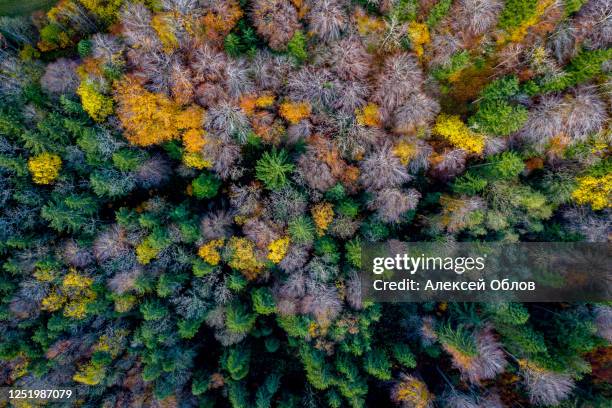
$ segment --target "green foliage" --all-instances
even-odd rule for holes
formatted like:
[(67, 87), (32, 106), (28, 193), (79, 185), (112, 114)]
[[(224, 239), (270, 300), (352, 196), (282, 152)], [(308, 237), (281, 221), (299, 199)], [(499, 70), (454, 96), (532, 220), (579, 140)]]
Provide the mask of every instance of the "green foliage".
[(41, 217), (48, 222), (51, 227), (59, 232), (71, 232), (91, 230), (91, 226), (92, 217), (97, 211), (98, 202), (90, 196), (83, 195), (83, 196), (72, 195), (63, 199), (57, 198), (47, 203), (41, 210)]
[(484, 190), (488, 183), (486, 179), (477, 176), (472, 173), (468, 172), (463, 175), (457, 178), (453, 183), (452, 188), (455, 193), (460, 194), (470, 195), (474, 195)]
[(566, 16), (572, 15), (573, 14), (580, 10), (583, 5), (587, 3), (587, 0), (564, 0), (563, 5), (564, 3), (564, 11)]
[(304, 344), (299, 348), (299, 354), (305, 369), (307, 378), (309, 382), (315, 389), (322, 390), (328, 389), (333, 383), (333, 375), (327, 363), (326, 363), (324, 355), (321, 351)]
[(378, 379), (383, 380), (389, 380), (391, 377), (391, 363), (385, 351), (380, 349), (375, 349), (365, 354), (364, 359), (364, 368), (366, 372)]
[(126, 173), (112, 169), (106, 169), (104, 170), (96, 171), (91, 174), (90, 179), (91, 186), (96, 195), (113, 199), (124, 196), (131, 192), (135, 187), (135, 182), (133, 177), (129, 177)]
[(197, 396), (201, 395), (207, 391), (209, 385), (209, 381), (206, 375), (202, 373), (197, 373), (194, 377), (192, 381), (192, 385), (191, 390), (192, 394)]
[(316, 240), (314, 246), (316, 254), (328, 262), (333, 263), (338, 263), (340, 259), (340, 254), (337, 246), (334, 240), (328, 236), (324, 236)]
[(521, 325), (497, 325), (496, 328), (502, 335), (505, 343), (511, 353), (515, 353), (520, 355), (543, 354), (547, 352), (547, 348), (542, 334), (536, 331), (529, 324), (525, 324)]
[(563, 74), (551, 79), (547, 79), (539, 81), (530, 81), (525, 86), (526, 92), (532, 95), (539, 93), (557, 92), (587, 81), (602, 74), (604, 63), (612, 58), (612, 47), (607, 49), (585, 50), (581, 51), (577, 56), (575, 56), (565, 68)]
[(362, 243), (358, 240), (351, 240), (345, 244), (346, 256), (348, 262), (353, 266), (360, 269), (362, 264), (361, 259), (361, 247)]
[(414, 368), (418, 365), (415, 356), (411, 351), (408, 345), (404, 343), (397, 343), (392, 346), (392, 354), (395, 359), (403, 366), (407, 368)]
[(452, 55), (449, 62), (446, 64), (433, 70), (431, 75), (439, 81), (443, 81), (447, 79), (452, 74), (461, 70), (469, 65), (471, 60), (470, 53), (466, 50), (462, 50)]
[(168, 312), (167, 308), (160, 302), (155, 300), (149, 300), (141, 304), (140, 308), (140, 312), (142, 313), (144, 320), (148, 321), (153, 320), (159, 320), (166, 316)]
[(273, 373), (267, 376), (262, 386), (257, 389), (255, 403), (256, 408), (268, 408), (272, 406), (272, 399), (280, 387), (280, 375), (276, 373)]
[(250, 349), (242, 347), (233, 347), (227, 349), (221, 359), (221, 365), (228, 373), (233, 380), (238, 381), (246, 377), (249, 371), (249, 365), (251, 357), (251, 353)]
[(513, 152), (508, 151), (497, 155), (492, 156), (488, 158), (489, 165), (485, 168), (484, 172), (487, 178), (492, 180), (501, 179), (512, 179), (518, 176), (523, 170), (525, 166), (520, 156)]
[(289, 183), (288, 174), (292, 172), (295, 166), (289, 162), (289, 158), (287, 152), (284, 150), (273, 150), (271, 151), (266, 151), (258, 161), (255, 167), (256, 177), (264, 183), (266, 187), (272, 190), (276, 190), (285, 186)]
[(215, 197), (218, 193), (221, 183), (218, 177), (211, 173), (207, 172), (204, 172), (196, 178), (192, 182), (193, 195), (199, 199), (210, 199)]
[(291, 39), (287, 44), (287, 52), (298, 62), (304, 62), (308, 57), (307, 50), (307, 44), (306, 37), (301, 30), (297, 30)]
[(470, 118), (469, 123), (471, 127), (478, 131), (496, 135), (505, 136), (518, 131), (523, 125), (527, 119), (528, 113), (527, 109), (521, 105), (511, 104), (509, 100), (518, 95), (520, 89), (518, 79), (513, 76), (495, 80), (483, 89), (479, 100), (477, 104), (477, 112)]
[(359, 208), (359, 203), (349, 198), (341, 201), (336, 207), (335, 210), (338, 214), (345, 216), (345, 217), (354, 218), (358, 216), (360, 207)]
[(525, 324), (529, 318), (529, 313), (525, 306), (519, 303), (511, 302), (505, 303), (485, 304), (486, 309), (492, 313), (494, 320), (505, 324), (518, 325)]
[(394, 2), (393, 7), (389, 14), (390, 18), (396, 19), (400, 22), (414, 21), (416, 18), (419, 6), (418, 1), (414, 0), (398, 0), (400, 1)]
[(81, 58), (85, 58), (89, 56), (91, 54), (92, 50), (92, 43), (90, 40), (86, 39), (82, 39), (77, 45), (77, 49), (78, 53)]
[(114, 153), (112, 157), (113, 162), (114, 166), (122, 172), (126, 172), (134, 170), (138, 168), (144, 161), (145, 157), (141, 152), (134, 150), (125, 149), (121, 149)]
[(452, 0), (439, 0), (431, 9), (427, 18), (426, 23), (430, 29), (435, 27), (448, 13), (452, 4)]
[(337, 201), (341, 200), (346, 197), (346, 191), (344, 187), (341, 183), (338, 183), (328, 190), (325, 194), (326, 198), (331, 201)]
[(255, 54), (258, 43), (258, 40), (253, 27), (249, 26), (245, 19), (241, 19), (230, 33), (224, 38), (224, 48), (227, 54), (233, 57), (237, 57), (242, 54)]
[(263, 287), (253, 290), (251, 293), (253, 305), (253, 308), (258, 314), (267, 315), (273, 314), (276, 309), (274, 299), (271, 292), (268, 288)]
[(235, 302), (228, 306), (226, 310), (226, 323), (228, 330), (237, 334), (248, 333), (253, 327), (256, 320), (256, 315), (250, 312), (244, 304)]
[(455, 329), (452, 328), (450, 324), (445, 324), (437, 330), (437, 334), (441, 343), (452, 347), (469, 356), (475, 356), (478, 354), (474, 337), (464, 326), (460, 325)]
[[(47, 17), (0, 19), (2, 38), (0, 77), (0, 374), (15, 388), (62, 379), (66, 387), (89, 389), (78, 397), (82, 407), (127, 405), (223, 407), (364, 407), (372, 405), (445, 405), (445, 391), (467, 392), (480, 406), (498, 394), (528, 407), (537, 405), (533, 385), (561, 394), (558, 406), (606, 407), (605, 360), (608, 303), (468, 303), (440, 302), (380, 304), (359, 293), (362, 249), (392, 240), (438, 243), (607, 240), (606, 179), (612, 170), (607, 141), (606, 82), (611, 50), (601, 47), (601, 24), (565, 43), (578, 18), (535, 19), (543, 4), (530, 0), (508, 0), (497, 26), (473, 39), (455, 31), (457, 15), (485, 10), (464, 10), (449, 0), (422, 2), (414, 0), (341, 2), (339, 9), (296, 1), (193, 2), (187, 11), (151, 0), (117, 13), (120, 0), (65, 0)], [(440, 115), (454, 115), (455, 123), (487, 139), (486, 148), (461, 153), (431, 134)], [(556, 136), (542, 143), (526, 143), (520, 129), (529, 115), (530, 124), (549, 114)], [(381, 213), (407, 204), (400, 193), (415, 188), (424, 198), (397, 223), (384, 223)], [(582, 196), (600, 195), (602, 208), (594, 210), (574, 200), (583, 177), (596, 178)], [(519, 40), (537, 46), (516, 66), (504, 56)], [(407, 53), (408, 31), (425, 25), (422, 54)], [(50, 184), (38, 184), (30, 167), (40, 173), (61, 157), (61, 168)], [(138, 146), (131, 132), (141, 127), (154, 140), (166, 132), (160, 145)], [(506, 367), (502, 375), (476, 383), (469, 371), (484, 372), (499, 364)], [(555, 51), (575, 55), (569, 63), (540, 51), (552, 32)], [(340, 38), (316, 42), (306, 30), (333, 31), (339, 21)], [(549, 113), (541, 110), (550, 91), (564, 102)], [(585, 1), (566, 0), (565, 16), (575, 16)], [(373, 117), (366, 125), (355, 122), (367, 101)], [(95, 98), (76, 98), (78, 83), (89, 85)], [(89, 117), (103, 101), (116, 115)], [(125, 106), (142, 107), (137, 126), (129, 126), (135, 110)], [(280, 52), (267, 49), (270, 37), (282, 44)], [(540, 278), (558, 284), (561, 278), (553, 272)], [(495, 21), (495, 12), (481, 15)]]
[(314, 239), (316, 230), (313, 222), (311, 218), (307, 216), (301, 216), (289, 221), (288, 230), (292, 241), (299, 244), (305, 244), (312, 243)]
[(500, 15), (498, 23), (498, 27), (508, 31), (519, 26), (526, 20), (535, 15), (536, 12), (537, 0), (507, 0), (504, 5), (504, 7)]

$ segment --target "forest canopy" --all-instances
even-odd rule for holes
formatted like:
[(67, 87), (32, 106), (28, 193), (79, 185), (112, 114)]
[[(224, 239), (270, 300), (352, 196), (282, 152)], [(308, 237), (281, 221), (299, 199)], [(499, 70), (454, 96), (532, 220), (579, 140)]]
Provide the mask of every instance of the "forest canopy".
[(609, 407), (612, 396), (612, 307), (610, 303), (375, 303), (362, 299), (359, 276), (362, 245), (394, 241), (465, 242), (609, 242), (612, 236), (611, 83), (612, 3), (599, 0), (59, 0), (50, 9), (18, 17), (0, 16), (0, 385), (21, 388), (73, 388), (78, 396), (61, 406), (98, 407), (452, 407)]

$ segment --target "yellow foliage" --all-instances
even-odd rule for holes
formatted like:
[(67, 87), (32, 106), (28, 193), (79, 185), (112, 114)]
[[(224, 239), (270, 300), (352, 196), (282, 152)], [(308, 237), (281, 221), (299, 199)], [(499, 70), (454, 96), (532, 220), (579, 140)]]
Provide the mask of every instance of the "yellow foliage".
[(282, 117), (286, 119), (289, 123), (293, 124), (297, 124), (303, 119), (309, 116), (311, 112), (311, 105), (307, 102), (292, 102), (286, 101), (281, 104), (279, 112)]
[(206, 168), (212, 167), (212, 163), (208, 160), (204, 158), (201, 154), (197, 153), (185, 153), (183, 156), (183, 162), (186, 166), (195, 168), (200, 170)]
[(183, 109), (164, 94), (156, 94), (148, 91), (132, 77), (128, 77), (116, 85), (116, 99), (118, 103), (117, 113), (125, 130), (126, 137), (131, 143), (141, 146), (149, 146), (179, 138), (184, 131), (201, 128), (204, 117), (204, 110), (194, 105)]
[(155, 14), (151, 20), (151, 26), (155, 31), (162, 45), (164, 52), (170, 53), (178, 47), (178, 40), (174, 32), (173, 22), (171, 13), (159, 13)]
[(95, 122), (101, 122), (105, 120), (107, 116), (113, 113), (113, 102), (111, 98), (98, 92), (90, 81), (84, 80), (81, 83), (77, 90), (77, 94), (80, 96), (83, 108), (91, 117)]
[(393, 148), (393, 152), (396, 157), (398, 157), (402, 165), (407, 165), (413, 157), (415, 157), (417, 151), (415, 145), (406, 141), (401, 141)]
[(137, 298), (133, 295), (127, 294), (116, 298), (114, 307), (115, 311), (119, 313), (123, 313), (127, 312), (133, 308), (137, 301)]
[(231, 255), (228, 264), (231, 268), (241, 271), (248, 279), (254, 279), (261, 271), (263, 264), (257, 260), (254, 248), (254, 244), (246, 238), (242, 237), (232, 237), (227, 244)]
[(359, 124), (363, 126), (376, 127), (380, 126), (380, 113), (379, 109), (377, 105), (373, 103), (369, 103), (362, 108), (355, 109), (356, 119)]
[(195, 168), (201, 170), (205, 168), (212, 168), (212, 162), (204, 157), (202, 154), (194, 153), (185, 153), (183, 156), (183, 162), (186, 166)]
[(80, 319), (86, 316), (87, 309), (87, 305), (96, 299), (95, 292), (89, 288), (94, 283), (92, 279), (78, 274), (75, 270), (71, 270), (63, 279), (61, 288), (56, 288), (46, 297), (42, 300), (42, 309), (52, 312), (56, 311), (64, 307), (64, 315), (71, 318)]
[(96, 15), (102, 20), (107, 23), (109, 23), (115, 20), (118, 14), (120, 8), (124, 0), (79, 0), (80, 3), (87, 9)]
[(334, 213), (332, 205), (329, 203), (319, 203), (313, 207), (311, 211), (318, 235), (323, 236), (328, 228), (333, 219)]
[(105, 368), (102, 366), (97, 366), (91, 363), (81, 366), (78, 372), (73, 376), (73, 380), (80, 383), (92, 386), (100, 383), (105, 375)]
[(53, 270), (49, 268), (37, 268), (34, 272), (33, 274), (35, 278), (39, 281), (44, 282), (49, 282), (53, 280), (55, 276), (55, 274)]
[(276, 264), (280, 262), (285, 256), (289, 247), (290, 240), (289, 237), (284, 237), (273, 241), (268, 245), (269, 252), (267, 256), (269, 260)]
[(87, 294), (91, 296), (89, 298), (73, 300), (66, 304), (64, 308), (64, 316), (76, 319), (81, 319), (85, 317), (87, 312), (87, 306), (91, 301), (95, 300), (95, 296), (93, 296), (93, 291), (89, 290), (88, 289)]
[(212, 240), (205, 244), (201, 246), (198, 251), (198, 255), (208, 263), (214, 266), (218, 265), (221, 259), (219, 251), (222, 247), (224, 243), (224, 239), (215, 239), (217, 240)]
[(311, 338), (313, 338), (317, 337), (318, 333), (318, 324), (314, 321), (313, 321), (309, 324), (308, 329), (308, 333)]
[(71, 288), (79, 289), (83, 289), (91, 286), (93, 282), (92, 279), (82, 275), (80, 275), (73, 269), (63, 278), (62, 286), (67, 289), (73, 289)]
[(583, 205), (590, 205), (594, 211), (612, 207), (612, 172), (601, 177), (587, 176), (577, 178), (578, 186), (571, 195), (577, 203)]
[(143, 265), (147, 265), (150, 261), (158, 255), (159, 251), (157, 248), (153, 247), (148, 239), (144, 239), (136, 248), (137, 261)]
[(59, 175), (59, 171), (61, 167), (61, 158), (57, 155), (46, 152), (32, 157), (28, 161), (28, 168), (32, 176), (33, 182), (37, 184), (51, 184)]
[(425, 384), (416, 378), (411, 376), (404, 376), (405, 378), (399, 383), (397, 385), (394, 392), (394, 399), (398, 402), (404, 403), (406, 406), (410, 406), (416, 408), (425, 408), (430, 405), (432, 398)]
[(275, 96), (271, 94), (266, 94), (259, 97), (255, 100), (255, 106), (259, 108), (266, 108), (270, 107), (274, 104), (275, 98)]
[(71, 269), (69, 273), (63, 279), (61, 288), (62, 294), (65, 297), (66, 301), (63, 314), (68, 317), (79, 319), (86, 317), (87, 305), (96, 299), (96, 293), (89, 288), (93, 283), (93, 279), (79, 274), (75, 269)]
[(437, 119), (433, 129), (435, 133), (445, 138), (452, 144), (469, 152), (481, 154), (485, 145), (485, 141), (483, 136), (469, 129), (461, 120), (458, 115), (452, 115), (440, 114)]
[(363, 35), (367, 35), (375, 33), (379, 33), (385, 30), (386, 26), (385, 21), (381, 18), (374, 17), (365, 13), (356, 16), (357, 27), (359, 34)]
[(191, 105), (185, 109), (179, 111), (177, 115), (174, 119), (176, 122), (176, 127), (181, 130), (186, 129), (198, 129), (202, 127), (204, 121), (205, 115), (205, 111), (197, 105)]
[(61, 309), (66, 302), (68, 298), (62, 293), (58, 290), (54, 290), (46, 296), (42, 301), (42, 309), (48, 311), (53, 312)]
[(117, 357), (121, 349), (122, 342), (126, 337), (129, 333), (129, 331), (124, 329), (119, 329), (114, 331), (112, 335), (107, 335), (105, 334), (100, 337), (97, 342), (93, 347), (94, 351), (100, 351), (109, 353), (113, 358)]
[(189, 129), (184, 133), (182, 138), (184, 147), (187, 152), (192, 153), (197, 153), (201, 151), (206, 144), (205, 133), (202, 129)]
[(502, 45), (508, 42), (521, 42), (526, 36), (530, 28), (538, 23), (547, 9), (556, 2), (554, 0), (540, 0), (536, 6), (535, 13), (530, 17), (521, 23), (521, 25), (515, 28), (510, 32), (500, 38), (497, 42)]
[(19, 56), (22, 61), (31, 61), (35, 59), (40, 58), (40, 52), (33, 47), (32, 45), (28, 44), (26, 44), (23, 49), (19, 51)]
[(38, 50), (45, 52), (54, 50), (58, 48), (66, 48), (74, 44), (73, 43), (70, 38), (69, 34), (63, 31), (58, 34), (57, 41), (40, 40), (37, 44)]
[(430, 35), (428, 27), (426, 24), (420, 23), (414, 21), (409, 24), (408, 29), (408, 35), (411, 41), (412, 47), (417, 56), (420, 57), (423, 55), (424, 51), (423, 46), (430, 42)]

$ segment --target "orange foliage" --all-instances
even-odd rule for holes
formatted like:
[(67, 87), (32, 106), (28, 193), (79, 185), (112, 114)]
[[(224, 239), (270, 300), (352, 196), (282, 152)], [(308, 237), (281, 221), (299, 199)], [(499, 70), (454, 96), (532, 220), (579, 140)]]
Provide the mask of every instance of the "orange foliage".
[(328, 166), (334, 178), (341, 180), (345, 185), (351, 191), (356, 187), (355, 183), (359, 175), (359, 171), (357, 167), (347, 164), (342, 158), (337, 146), (325, 138), (316, 135), (310, 138), (309, 144), (314, 148), (317, 153), (317, 158)]
[(188, 129), (183, 135), (183, 144), (187, 152), (194, 153), (200, 152), (203, 148), (206, 143), (203, 130), (195, 129)]
[(194, 105), (184, 109), (163, 94), (157, 94), (147, 91), (133, 76), (128, 76), (117, 84), (115, 90), (115, 98), (118, 104), (117, 114), (124, 128), (126, 137), (131, 143), (141, 146), (148, 146), (172, 140), (181, 137), (182, 133), (191, 129), (201, 129), (205, 111)]
[(249, 94), (250, 95), (245, 95), (241, 96), (239, 103), (240, 108), (242, 109), (245, 114), (249, 116), (254, 114), (256, 106), (256, 103), (257, 99), (255, 95)]
[(299, 123), (302, 119), (306, 118), (310, 115), (311, 111), (311, 105), (307, 102), (291, 102), (287, 101), (282, 103), (280, 107), (279, 114), (284, 118), (291, 124), (295, 124)]
[(284, 126), (277, 120), (275, 120), (274, 115), (266, 111), (260, 111), (255, 114), (252, 121), (252, 124), (255, 134), (265, 141), (269, 143), (275, 144), (279, 143), (282, 136), (285, 132)]
[(220, 3), (215, 9), (210, 11), (202, 17), (202, 23), (205, 28), (205, 34), (208, 40), (212, 42), (222, 42), (223, 40), (236, 24), (242, 17), (244, 13), (237, 1), (231, 0), (231, 1)]
[(77, 73), (81, 79), (85, 79), (88, 75), (96, 77), (103, 77), (104, 74), (102, 70), (102, 65), (99, 60), (92, 57), (86, 57), (82, 62), (77, 69)]

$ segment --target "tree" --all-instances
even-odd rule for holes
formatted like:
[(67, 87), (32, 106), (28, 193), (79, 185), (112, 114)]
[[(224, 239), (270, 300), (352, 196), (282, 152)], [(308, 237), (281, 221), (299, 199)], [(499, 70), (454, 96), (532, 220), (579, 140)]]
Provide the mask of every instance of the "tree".
[(271, 151), (266, 151), (258, 161), (255, 168), (257, 179), (261, 180), (270, 190), (277, 190), (287, 185), (289, 182), (287, 175), (294, 170), (294, 165), (289, 162), (289, 158), (287, 152), (284, 150), (273, 150)]
[(200, 199), (208, 199), (212, 198), (216, 196), (221, 185), (220, 181), (213, 173), (205, 172), (200, 174), (197, 178), (193, 180), (191, 185), (194, 196)]
[(251, 18), (257, 30), (258, 34), (266, 40), (272, 49), (279, 51), (284, 50), (288, 43), (299, 28), (298, 16), (295, 8), (288, 0), (256, 0), (252, 7)]
[(341, 3), (335, 0), (322, 0), (324, 1), (312, 2), (309, 6), (307, 17), (310, 29), (319, 37), (324, 40), (335, 40), (339, 38), (347, 23), (348, 19)]
[(97, 122), (103, 122), (107, 117), (113, 113), (113, 102), (111, 98), (104, 95), (96, 89), (95, 85), (91, 82), (86, 80), (81, 82), (76, 91), (81, 98), (81, 100), (84, 110)]
[(518, 131), (523, 125), (527, 119), (528, 115), (528, 111), (523, 106), (509, 103), (509, 99), (518, 96), (520, 91), (518, 79), (514, 76), (499, 79), (494, 81), (483, 90), (477, 105), (478, 107), (477, 113), (469, 119), (470, 126), (474, 129), (488, 134), (504, 136)]
[(364, 358), (364, 368), (368, 373), (381, 380), (387, 380), (391, 379), (391, 363), (385, 351), (380, 349), (374, 349), (366, 354)]
[(484, 146), (484, 140), (483, 136), (469, 129), (461, 120), (458, 116), (441, 114), (437, 119), (433, 129), (435, 133), (443, 137), (455, 146), (465, 150), (465, 151), (478, 154), (482, 153)]
[(126, 138), (132, 143), (139, 146), (147, 146), (166, 142), (181, 137), (182, 133), (194, 129), (198, 129), (202, 126), (204, 118), (202, 109), (194, 105), (184, 109), (164, 95), (149, 92), (132, 77), (127, 77), (118, 83), (115, 88), (115, 98), (117, 102), (117, 114), (125, 131)]
[(28, 161), (28, 168), (32, 176), (34, 183), (39, 184), (50, 184), (58, 177), (62, 162), (60, 157), (57, 155), (49, 153), (44, 153), (31, 157)]
[(293, 57), (300, 63), (306, 60), (308, 56), (306, 49), (306, 38), (301, 30), (297, 30), (291, 39), (287, 44), (287, 52)]
[(227, 371), (232, 379), (236, 381), (241, 380), (247, 376), (249, 371), (249, 364), (251, 356), (250, 348), (234, 347), (227, 350), (222, 357), (221, 362), (222, 367)]

